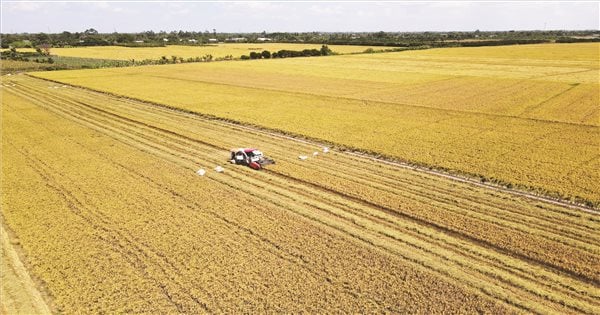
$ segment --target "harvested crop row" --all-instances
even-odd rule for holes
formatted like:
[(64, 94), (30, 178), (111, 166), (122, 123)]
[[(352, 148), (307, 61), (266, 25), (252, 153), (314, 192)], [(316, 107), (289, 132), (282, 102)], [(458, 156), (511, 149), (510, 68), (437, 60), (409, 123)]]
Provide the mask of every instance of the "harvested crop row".
[[(586, 289), (584, 285), (575, 281), (564, 278), (559, 280), (560, 276), (556, 275), (550, 270), (544, 270), (544, 268), (526, 266), (518, 260), (487, 251), (471, 244), (472, 248), (477, 248), (475, 256), (469, 256), (467, 247), (461, 247), (456, 245), (464, 241), (455, 240), (447, 235), (434, 230), (430, 230), (418, 224), (411, 223), (407, 225), (410, 221), (386, 218), (386, 222), (397, 221), (396, 226), (382, 223), (382, 214), (378, 211), (370, 210), (363, 205), (358, 204), (342, 199), (335, 201), (336, 197), (325, 193), (321, 191), (316, 191), (314, 196), (328, 201), (329, 205), (325, 204), (317, 207), (328, 208), (329, 214), (337, 213), (333, 219), (328, 219), (313, 217), (314, 213), (308, 213), (302, 209), (290, 204), (286, 196), (297, 194), (300, 192), (293, 193), (285, 189), (284, 181), (278, 188), (272, 187), (278, 180), (279, 175), (275, 174), (255, 174), (245, 169), (236, 169), (235, 172), (243, 172), (244, 176), (240, 177), (232, 174), (233, 178), (242, 182), (252, 176), (261, 176), (254, 179), (259, 179), (263, 178), (267, 184), (263, 188), (279, 194), (277, 198), (276, 202), (288, 205), (291, 210), (311, 216), (316, 219), (341, 227), (339, 219), (354, 217), (353, 222), (366, 222), (362, 225), (362, 229), (367, 229), (379, 234), (383, 236), (372, 238), (376, 235), (371, 233), (367, 234), (365, 230), (357, 230), (351, 226), (345, 225), (341, 228), (345, 231), (353, 231), (354, 235), (365, 240), (369, 239), (394, 252), (411, 261), (416, 261), (442, 273), (446, 273), (450, 270), (455, 279), (479, 288), (489, 292), (496, 298), (503, 296), (501, 292), (496, 289), (489, 289), (490, 283), (481, 282), (470, 280), (471, 276), (467, 276), (467, 272), (457, 278), (456, 275), (464, 272), (470, 268), (475, 268), (470, 272), (479, 270), (478, 273), (470, 273), (479, 277), (485, 277), (485, 273), (481, 274), (482, 266), (494, 266), (493, 272), (504, 281), (512, 281), (513, 284), (526, 290), (540, 286), (549, 286), (550, 291), (541, 290), (537, 294), (546, 291), (544, 299), (548, 299), (558, 301), (562, 299), (556, 294), (566, 294), (571, 297), (578, 296), (577, 300), (571, 298), (568, 304), (575, 309), (582, 311), (590, 308), (585, 303), (592, 303), (594, 306), (594, 299), (587, 298), (579, 293), (569, 292), (574, 287), (580, 287), (576, 292), (589, 292), (585, 295), (592, 296), (593, 286)], [(138, 146), (141, 142), (146, 142), (145, 150), (152, 150), (156, 153), (168, 157), (186, 167), (193, 168), (195, 163), (200, 160), (205, 160), (218, 163), (221, 158), (214, 158), (213, 152), (219, 151), (219, 148), (207, 147), (202, 146), (201, 143), (191, 141), (190, 139), (171, 134), (165, 134), (147, 126), (136, 126), (133, 122), (129, 121), (124, 124), (120, 123), (111, 128), (112, 132), (122, 134), (114, 136), (122, 138), (127, 137), (130, 144)], [(79, 112), (79, 119), (87, 120), (86, 124), (96, 124), (96, 127), (106, 129), (107, 124), (114, 124), (123, 119), (115, 117), (112, 120), (108, 119), (106, 113), (100, 114), (80, 104), (79, 108), (72, 103), (67, 102), (62, 104), (60, 108), (71, 108), (71, 110), (62, 112), (73, 120), (74, 113)], [(515, 268), (514, 266), (521, 265), (522, 273), (518, 273), (525, 279), (517, 279), (509, 273), (506, 273), (509, 269), (503, 272), (498, 263), (503, 261), (507, 261), (508, 265), (517, 264), (509, 268)], [(462, 249), (464, 255), (470, 259), (476, 259), (479, 255), (478, 262), (481, 266), (470, 264), (465, 265), (465, 260), (461, 258), (451, 258), (461, 251)], [(451, 269), (441, 268), (439, 263), (432, 264), (440, 259), (443, 259), (447, 265), (449, 259), (455, 263), (461, 262), (462, 267), (451, 267)], [(424, 251), (419, 255), (415, 256), (415, 252), (407, 252), (393, 243), (399, 241), (408, 245), (419, 251)], [(508, 295), (507, 299), (525, 307), (537, 308), (538, 306), (529, 302), (519, 301), (520, 298)], [(536, 272), (541, 272), (539, 276), (548, 277), (557, 279), (556, 284), (542, 282), (533, 280), (537, 277)], [(345, 212), (340, 212), (335, 208), (331, 208), (332, 206), (344, 209)], [(392, 231), (399, 230), (406, 234), (398, 234)], [(310, 208), (310, 204), (316, 205), (312, 200), (309, 204), (303, 203)], [(263, 198), (269, 198), (269, 195), (259, 194)], [(391, 235), (394, 235), (395, 241), (389, 239)], [(311, 194), (314, 189), (305, 189)], [(311, 167), (318, 167), (318, 164), (311, 164)], [(449, 247), (441, 244), (454, 244)], [(45, 93), (47, 97), (55, 92), (50, 93)], [(278, 165), (273, 171), (280, 169)], [(532, 274), (528, 274), (533, 270), (537, 270)], [(453, 250), (452, 255), (447, 249)], [(541, 297), (535, 298), (532, 295), (531, 299), (538, 299)], [(303, 197), (297, 197), (298, 202)], [(587, 301), (582, 305), (580, 301)], [(397, 226), (405, 226), (403, 229)], [(387, 235), (384, 239), (380, 237)], [(243, 188), (243, 184), (238, 188)], [(252, 195), (252, 190), (248, 192)], [(422, 243), (424, 239), (427, 243)], [(493, 258), (494, 256), (503, 258)], [(375, 220), (372, 218), (380, 218)], [(430, 257), (425, 259), (422, 257)], [(481, 257), (489, 257), (485, 259)], [(533, 282), (526, 283), (532, 280)], [(207, 133), (200, 133), (204, 135)], [(425, 237), (422, 235), (429, 235)]]

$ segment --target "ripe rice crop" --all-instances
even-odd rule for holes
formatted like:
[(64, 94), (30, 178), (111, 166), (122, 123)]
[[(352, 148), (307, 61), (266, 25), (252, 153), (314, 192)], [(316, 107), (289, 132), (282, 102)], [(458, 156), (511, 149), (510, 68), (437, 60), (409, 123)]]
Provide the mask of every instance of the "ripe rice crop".
[[(23, 76), (11, 76), (2, 87), (2, 218), (18, 237), (35, 276), (43, 281), (59, 313), (117, 313), (282, 312), (509, 313), (599, 313), (600, 225), (597, 214), (532, 199), (335, 151), (300, 161), (297, 156), (322, 149), (315, 144), (295, 141), (286, 137), (130, 99), (120, 98)], [(262, 171), (226, 164), (229, 148), (256, 145), (278, 162)], [(200, 167), (210, 169), (222, 164), (225, 173), (208, 172), (203, 178), (194, 173)]]
[(247, 123), (330, 142), (343, 146), (427, 166), (435, 167), (549, 195), (598, 205), (600, 201), (600, 155), (599, 52), (599, 43), (553, 44), (518, 46), (435, 49), (381, 54), (372, 54), (246, 62), (178, 65), (45, 73), (34, 74), (41, 77)]
[[(320, 49), (322, 45), (314, 44), (297, 44), (275, 43), (250, 43), (246, 44), (232, 43), (201, 46), (187, 46), (171, 45), (163, 47), (132, 47), (110, 46), (77, 47), (73, 48), (52, 48), (50, 52), (54, 55), (70, 57), (90, 58), (120, 60), (130, 60), (134, 59), (140, 61), (146, 59), (150, 59), (154, 60), (159, 59), (163, 56), (170, 58), (173, 56), (181, 57), (185, 59), (189, 58), (202, 57), (209, 54), (216, 58), (222, 58), (230, 55), (237, 59), (242, 55), (248, 55), (252, 52), (260, 52), (267, 50), (271, 52), (275, 52), (281, 50), (293, 50), (300, 51), (306, 49)], [(362, 52), (369, 48), (378, 49), (375, 47), (343, 45), (330, 45), (329, 48), (336, 53), (345, 54)]]

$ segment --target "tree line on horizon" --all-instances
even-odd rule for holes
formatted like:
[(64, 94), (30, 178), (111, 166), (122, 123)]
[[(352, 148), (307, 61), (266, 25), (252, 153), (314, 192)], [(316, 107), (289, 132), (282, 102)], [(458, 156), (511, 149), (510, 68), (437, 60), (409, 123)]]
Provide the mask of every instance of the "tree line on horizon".
[(38, 33), (1, 34), (1, 47), (5, 49), (10, 47), (23, 48), (35, 48), (45, 44), (54, 47), (99, 46), (119, 45), (133, 47), (147, 47), (173, 45), (208, 45), (220, 42), (241, 42), (254, 43), (267, 41), (271, 42), (351, 45), (407, 47), (428, 45), (434, 47), (463, 46), (484, 46), (491, 45), (537, 43), (554, 41), (565, 42), (600, 41), (600, 31), (596, 30), (572, 31), (556, 30), (548, 31), (503, 31), (493, 32), (476, 30), (472, 32), (338, 32), (331, 33), (325, 32), (302, 32), (218, 33), (215, 29), (211, 32), (180, 31), (160, 32), (148, 31), (136, 33), (100, 33), (92, 27), (81, 32)]

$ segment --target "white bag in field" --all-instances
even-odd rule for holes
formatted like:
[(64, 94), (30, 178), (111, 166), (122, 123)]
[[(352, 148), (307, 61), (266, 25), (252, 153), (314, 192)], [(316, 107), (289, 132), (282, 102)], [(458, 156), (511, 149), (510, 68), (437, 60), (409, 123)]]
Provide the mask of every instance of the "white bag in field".
[(314, 153), (313, 151), (313, 156), (318, 156), (319, 154), (319, 152), (315, 151)]
[(204, 169), (199, 169), (196, 173), (200, 176), (204, 176), (206, 172)]
[(216, 166), (215, 169), (216, 172), (220, 173), (224, 172), (224, 168), (220, 166)]
[(328, 147), (324, 147), (323, 150), (324, 153), (328, 153), (329, 152), (329, 148)]
[(304, 160), (308, 159), (308, 156), (302, 155), (300, 155), (299, 158), (300, 160)]

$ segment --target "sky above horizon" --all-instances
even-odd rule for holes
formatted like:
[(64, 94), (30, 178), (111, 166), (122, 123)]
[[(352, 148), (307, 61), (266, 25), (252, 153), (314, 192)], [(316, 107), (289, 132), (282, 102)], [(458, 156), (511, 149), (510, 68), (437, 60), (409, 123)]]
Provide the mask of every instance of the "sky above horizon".
[(188, 31), (246, 32), (308, 32), (312, 31), (331, 32), (369, 32), (378, 31), (401, 32), (432, 31), (471, 31), (532, 30), (600, 30), (600, 3), (595, 1), (568, 2), (564, 1), (428, 1), (424, 2), (410, 1), (401, 2), (333, 1), (233, 1), (226, 2), (163, 1), (39, 1), (1, 0), (1, 33), (41, 32), (58, 33), (63, 31), (78, 32), (93, 28), (102, 33), (181, 30)]

